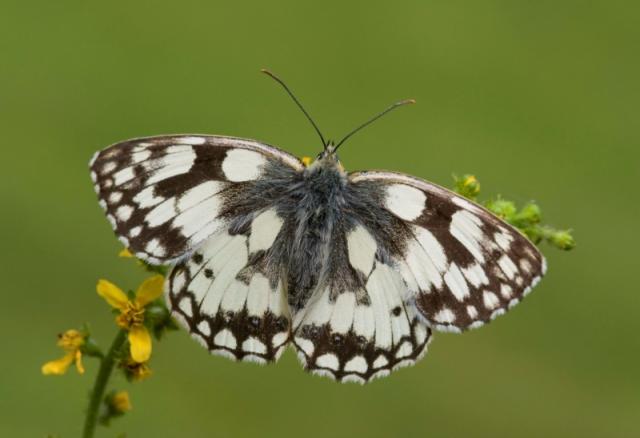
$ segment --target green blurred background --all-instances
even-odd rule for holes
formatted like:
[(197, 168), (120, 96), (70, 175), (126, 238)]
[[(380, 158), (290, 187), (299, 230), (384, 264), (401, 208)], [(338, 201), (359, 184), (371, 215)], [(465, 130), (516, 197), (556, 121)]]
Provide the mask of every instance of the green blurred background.
[(155, 347), (152, 379), (133, 386), (118, 378), (116, 387), (130, 390), (134, 411), (98, 436), (191, 436), (195, 437), (298, 436), (632, 437), (640, 436), (639, 315), (638, 261), (639, 91), (638, 3), (617, 1), (434, 1), (302, 2), (298, 1), (64, 2), (3, 0), (0, 15), (0, 133), (2, 140), (2, 226), (0, 332), (3, 338), (0, 366), (0, 437), (79, 436), (87, 394), (98, 365), (88, 358), (84, 376), (42, 377), (40, 364), (61, 355), (55, 345), (56, 333), (89, 321), (98, 340), (106, 346), (116, 331), (109, 310), (93, 289), (99, 276), (133, 288), (143, 276), (133, 262), (115, 257), (120, 248), (96, 201), (86, 165), (93, 152), (121, 139), (165, 133), (215, 133), (259, 139), (301, 156), (317, 154), (321, 146), (311, 128), (278, 85), (257, 71), (267, 66), (287, 80), (328, 136), (335, 138), (395, 100), (414, 96), (419, 104), (399, 111), (359, 134), (344, 147), (341, 157), (348, 170), (380, 168), (406, 172), (449, 186), (452, 173), (475, 173), (481, 180), (484, 196), (500, 194), (519, 201), (538, 200), (549, 223), (574, 228), (579, 247), (569, 254), (543, 246), (551, 267), (547, 277), (525, 303), (487, 327), (461, 335), (437, 334), (425, 360), (367, 386), (343, 385), (305, 374), (289, 350), (274, 367), (234, 363), (208, 354), (180, 330)]

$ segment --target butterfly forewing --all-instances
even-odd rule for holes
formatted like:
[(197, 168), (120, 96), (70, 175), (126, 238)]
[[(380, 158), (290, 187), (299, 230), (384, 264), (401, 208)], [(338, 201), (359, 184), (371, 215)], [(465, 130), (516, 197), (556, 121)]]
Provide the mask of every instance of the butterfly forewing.
[(535, 246), (518, 231), (482, 207), (465, 199), (450, 191), (422, 180), (405, 175), (388, 172), (358, 172), (350, 174), (349, 179), (354, 186), (371, 186), (370, 190), (381, 195), (378, 202), (397, 219), (390, 223), (395, 239), (391, 256), (394, 266), (401, 274), (410, 296), (410, 301), (432, 327), (443, 330), (457, 331), (482, 325), (517, 304), (537, 283), (546, 270), (545, 260)]
[(227, 137), (186, 135), (175, 135), (135, 139), (116, 144), (96, 154), (90, 165), (95, 187), (100, 203), (120, 240), (139, 257), (152, 263), (169, 263), (179, 259), (225, 225), (235, 212), (224, 209), (230, 199), (242, 195), (241, 189), (245, 183), (259, 179), (267, 167), (284, 167), (299, 170), (303, 167), (298, 159), (277, 149), (257, 142)]

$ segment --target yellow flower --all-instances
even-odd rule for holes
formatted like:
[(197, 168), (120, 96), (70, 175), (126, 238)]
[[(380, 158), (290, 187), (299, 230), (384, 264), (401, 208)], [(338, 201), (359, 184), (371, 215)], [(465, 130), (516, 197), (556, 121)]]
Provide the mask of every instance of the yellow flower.
[(109, 402), (110, 405), (116, 413), (124, 413), (132, 410), (132, 406), (131, 404), (129, 395), (127, 391), (117, 391), (110, 397)]
[(473, 175), (466, 175), (462, 181), (463, 187), (465, 187), (469, 192), (471, 194), (474, 196), (478, 195), (480, 191), (480, 184), (476, 177)]
[(71, 364), (75, 362), (78, 373), (83, 374), (85, 370), (84, 369), (81, 358), (82, 354), (81, 349), (85, 342), (84, 336), (79, 331), (71, 329), (60, 335), (58, 340), (57, 345), (67, 352), (62, 358), (52, 361), (46, 363), (42, 366), (41, 370), (44, 375), (61, 375), (65, 374)]
[(130, 346), (130, 354), (133, 360), (140, 363), (148, 360), (151, 354), (151, 337), (148, 330), (144, 325), (144, 319), (145, 307), (160, 296), (163, 291), (164, 277), (161, 275), (156, 275), (145, 280), (139, 287), (136, 293), (134, 300), (130, 300), (124, 292), (118, 287), (109, 281), (102, 279), (97, 284), (97, 293), (106, 300), (108, 304), (120, 311), (116, 319), (117, 325), (122, 328), (128, 330), (128, 338)]
[(311, 164), (312, 160), (312, 158), (307, 156), (303, 156), (301, 160), (304, 166), (307, 167)]

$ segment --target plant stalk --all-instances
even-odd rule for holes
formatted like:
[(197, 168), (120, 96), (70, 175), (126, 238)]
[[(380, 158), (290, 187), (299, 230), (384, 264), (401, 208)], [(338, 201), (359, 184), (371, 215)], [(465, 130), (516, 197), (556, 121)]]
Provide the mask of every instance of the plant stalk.
[(98, 412), (102, 402), (107, 384), (110, 378), (117, 358), (127, 338), (127, 330), (120, 330), (113, 341), (109, 350), (106, 356), (102, 358), (99, 370), (91, 393), (89, 405), (86, 414), (82, 438), (93, 438), (98, 418)]

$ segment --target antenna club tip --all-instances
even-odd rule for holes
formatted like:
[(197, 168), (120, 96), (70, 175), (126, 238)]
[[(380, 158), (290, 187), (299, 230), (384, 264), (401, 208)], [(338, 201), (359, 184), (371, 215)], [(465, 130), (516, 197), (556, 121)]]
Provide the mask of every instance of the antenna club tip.
[(416, 100), (414, 99), (408, 99), (404, 101), (407, 104), (415, 104), (416, 102)]

